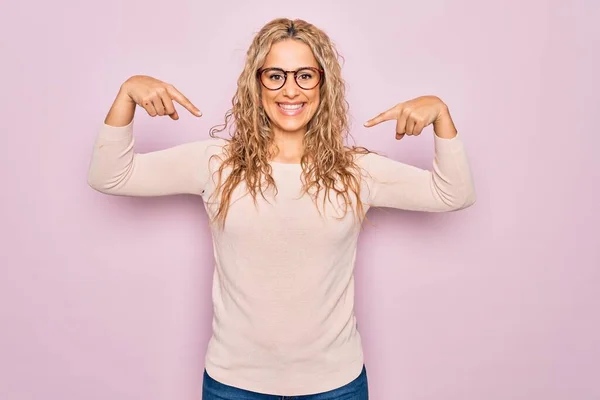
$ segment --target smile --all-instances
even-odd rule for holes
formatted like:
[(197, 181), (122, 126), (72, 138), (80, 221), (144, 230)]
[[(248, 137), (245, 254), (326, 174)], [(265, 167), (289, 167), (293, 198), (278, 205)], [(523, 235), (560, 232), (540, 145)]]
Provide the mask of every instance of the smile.
[(300, 114), (303, 110), (306, 104), (306, 103), (302, 102), (304, 103), (277, 103), (278, 107), (283, 114), (289, 116), (294, 116)]

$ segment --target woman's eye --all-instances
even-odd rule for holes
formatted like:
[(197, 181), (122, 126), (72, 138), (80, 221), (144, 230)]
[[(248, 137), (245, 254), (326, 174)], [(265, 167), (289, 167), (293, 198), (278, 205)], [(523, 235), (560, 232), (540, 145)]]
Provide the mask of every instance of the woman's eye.
[(283, 79), (283, 76), (280, 74), (273, 74), (269, 76), (269, 79), (274, 80), (278, 80)]

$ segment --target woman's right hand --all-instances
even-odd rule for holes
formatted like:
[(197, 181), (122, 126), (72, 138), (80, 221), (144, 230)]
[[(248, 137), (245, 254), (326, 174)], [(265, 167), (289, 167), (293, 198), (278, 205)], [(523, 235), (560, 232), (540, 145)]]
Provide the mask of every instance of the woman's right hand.
[(151, 117), (168, 115), (174, 120), (180, 119), (174, 105), (173, 100), (199, 118), (202, 114), (199, 109), (195, 106), (180, 92), (172, 85), (149, 76), (137, 75), (131, 77), (124, 82), (121, 89), (134, 103), (145, 109)]

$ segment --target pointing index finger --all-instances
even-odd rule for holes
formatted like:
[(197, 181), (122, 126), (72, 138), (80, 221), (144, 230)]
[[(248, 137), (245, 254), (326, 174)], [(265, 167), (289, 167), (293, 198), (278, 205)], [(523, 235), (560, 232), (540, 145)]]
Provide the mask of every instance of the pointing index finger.
[(382, 122), (390, 120), (394, 120), (398, 118), (396, 107), (387, 110), (381, 113), (375, 117), (371, 119), (364, 124), (364, 126), (369, 127), (376, 125)]
[(173, 87), (168, 87), (168, 91), (172, 98), (193, 114), (199, 117), (203, 115), (198, 108), (192, 104), (190, 100), (186, 97), (183, 94)]

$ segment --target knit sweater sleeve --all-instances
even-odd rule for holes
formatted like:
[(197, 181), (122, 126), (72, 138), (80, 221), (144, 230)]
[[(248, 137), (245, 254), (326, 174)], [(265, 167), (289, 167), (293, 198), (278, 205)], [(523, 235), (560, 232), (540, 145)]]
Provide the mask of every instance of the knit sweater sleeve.
[(96, 137), (88, 172), (88, 183), (93, 189), (106, 194), (129, 196), (159, 196), (177, 194), (193, 194), (202, 195), (205, 186), (209, 179), (209, 159), (211, 155), (216, 153), (215, 149), (221, 147), (225, 141), (221, 139), (207, 139), (187, 143), (161, 150), (145, 153), (136, 152), (132, 121), (128, 126), (119, 127), (103, 124)]
[(357, 161), (364, 174), (364, 189), (363, 201), (372, 207), (387, 207), (415, 211), (441, 212), (458, 210), (471, 206), (477, 200), (469, 163), (460, 134), (451, 139), (441, 138), (434, 134), (434, 158), (431, 170), (423, 169), (410, 165), (373, 153), (360, 156)]

